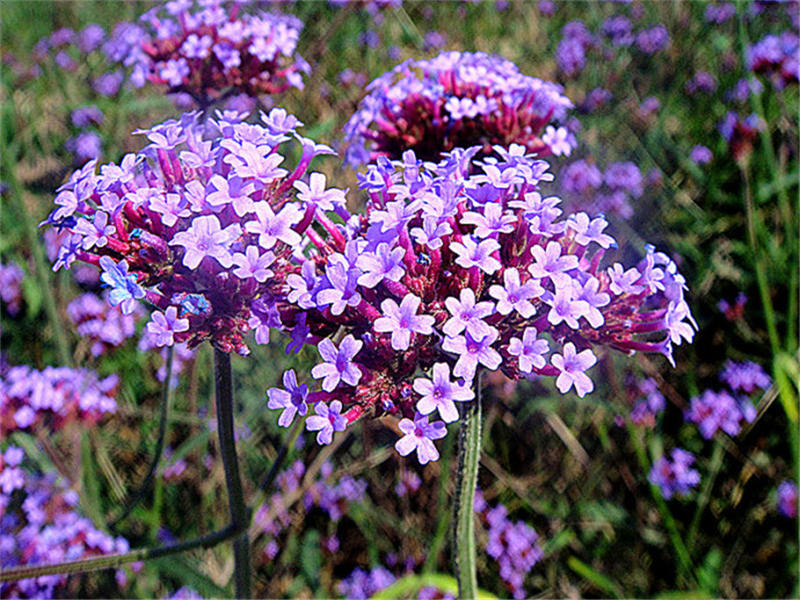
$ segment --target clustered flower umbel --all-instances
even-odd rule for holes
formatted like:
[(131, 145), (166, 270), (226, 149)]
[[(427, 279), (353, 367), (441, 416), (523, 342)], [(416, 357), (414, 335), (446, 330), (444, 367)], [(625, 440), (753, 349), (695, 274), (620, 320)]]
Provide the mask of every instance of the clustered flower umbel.
[(604, 252), (617, 244), (606, 232), (606, 219), (579, 213), (562, 218), (557, 197), (543, 197), (537, 190), (539, 182), (550, 179), (547, 163), (525, 154), (523, 146), (494, 147), (499, 159), (472, 162), (477, 149), (452, 151), (440, 164), (420, 163), (410, 150), (399, 161), (380, 160), (358, 178), (369, 196), (365, 215), (349, 218), (344, 225), (327, 224), (328, 237), (314, 236), (306, 261), (286, 277), (286, 305), (296, 312), (280, 311), (286, 326), (293, 328), (293, 344), (303, 343), (300, 327), (317, 346), (322, 361), (311, 370), (312, 377), (321, 381), (321, 390), (311, 392), (292, 369), (284, 375), (284, 389), (269, 389), (269, 408), (284, 410), (278, 423), (286, 427), (313, 404), (316, 414), (305, 419), (308, 430), (318, 431), (317, 442), (327, 444), (337, 432), (366, 414), (397, 416), (402, 436), (395, 447), (402, 456), (416, 451), (421, 464), (439, 458), (433, 441), (446, 435), (445, 423), (458, 420), (457, 402), (470, 402), (478, 370), (500, 370), (512, 379), (536, 375), (553, 376), (561, 393), (574, 389), (581, 397), (593, 390), (593, 381), (585, 372), (597, 361), (593, 348), (602, 344), (627, 352), (661, 352), (672, 361), (672, 345), (691, 340), (696, 327), (684, 297), (685, 282), (671, 259), (649, 247), (638, 266), (627, 268), (618, 262), (607, 268), (600, 267)]
[[(243, 114), (224, 112), (203, 127), (196, 112), (184, 114), (179, 121), (167, 121), (148, 130), (136, 130), (151, 142), (139, 153), (126, 155), (120, 163), (104, 165), (97, 174), (95, 160), (74, 173), (55, 198), (57, 206), (46, 222), (71, 233), (59, 252), (54, 268), (68, 267), (77, 259), (101, 267), (101, 281), (110, 288), (108, 300), (125, 314), (132, 313), (138, 300), (145, 299), (157, 308), (146, 327), (158, 346), (169, 346), (176, 342), (187, 342), (191, 348), (207, 339), (223, 351), (249, 352), (243, 337), (253, 328), (257, 344), (268, 343), (270, 326), (281, 326), (274, 297), (284, 295), (283, 274), (318, 208), (334, 211), (344, 203), (344, 191), (325, 188), (325, 175), (313, 173), (308, 184), (298, 181), (315, 155), (333, 153), (330, 148), (294, 134), (300, 122), (280, 108), (260, 116), (264, 125), (243, 123)], [(302, 157), (292, 171), (283, 168), (280, 146), (294, 135), (303, 147)]]
[(568, 155), (576, 145), (575, 137), (565, 128), (552, 125), (563, 121), (572, 104), (557, 84), (522, 74), (514, 64), (504, 58), (479, 52), (475, 53), (450, 51), (428, 60), (407, 60), (373, 81), (367, 88), (369, 92), (345, 127), (345, 138), (348, 143), (347, 161), (354, 166), (371, 162), (381, 155), (397, 161), (404, 151), (411, 148), (420, 159), (439, 161), (443, 153), (458, 147), (464, 148), (479, 145), (483, 154), (491, 154), (494, 145), (507, 147), (512, 143), (522, 144), (528, 151), (546, 155)]
[[(94, 526), (92, 522), (77, 512), (78, 494), (52, 473), (40, 474), (27, 465), (25, 451), (13, 444), (0, 449), (0, 569), (22, 566), (50, 564), (102, 555), (127, 552), (130, 548), (127, 540), (121, 537), (114, 538)], [(65, 589), (69, 577), (64, 574), (56, 574), (0, 583), (0, 598), (51, 598), (70, 594)], [(119, 569), (116, 573), (117, 584), (124, 586), (127, 578), (125, 570)]]
[(143, 85), (146, 81), (167, 86), (170, 93), (186, 92), (203, 108), (225, 93), (243, 93), (252, 97), (280, 93), (292, 87), (303, 89), (302, 75), (310, 71), (309, 63), (294, 53), (303, 24), (296, 17), (258, 11), (253, 14), (241, 13), (241, 0), (232, 3), (216, 0), (195, 2), (191, 0), (174, 0), (153, 8), (140, 18), (143, 28), (136, 25), (116, 29), (110, 42), (112, 48), (127, 48), (129, 52), (113, 52), (125, 66), (132, 68), (131, 80), (134, 85)]

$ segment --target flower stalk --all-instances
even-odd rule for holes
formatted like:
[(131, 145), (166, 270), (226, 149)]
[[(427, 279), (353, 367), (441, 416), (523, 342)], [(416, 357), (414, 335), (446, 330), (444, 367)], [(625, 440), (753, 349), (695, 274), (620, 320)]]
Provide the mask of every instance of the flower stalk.
[(232, 374), (230, 354), (215, 348), (214, 354), (216, 402), (218, 435), (225, 476), (231, 519), (231, 526), (242, 532), (234, 539), (234, 573), (236, 598), (251, 598), (250, 586), (251, 574), (249, 539), (247, 529), (250, 519), (249, 512), (245, 504), (236, 451), (233, 415), (233, 401)]
[(467, 404), (458, 439), (458, 468), (454, 508), (455, 568), (458, 587), (458, 597), (462, 599), (477, 598), (477, 558), (474, 509), (474, 502), (482, 442), (481, 373), (476, 378), (474, 387), (475, 397), (474, 401)]

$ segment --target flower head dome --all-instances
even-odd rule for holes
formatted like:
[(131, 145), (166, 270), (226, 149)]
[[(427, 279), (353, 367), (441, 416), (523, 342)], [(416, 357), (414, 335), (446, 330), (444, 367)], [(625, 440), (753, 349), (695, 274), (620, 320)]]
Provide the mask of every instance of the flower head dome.
[(501, 57), (480, 53), (450, 51), (428, 60), (407, 60), (373, 81), (367, 88), (369, 92), (345, 127), (345, 139), (350, 144), (347, 156), (349, 162), (354, 165), (371, 162), (381, 155), (398, 161), (405, 150), (413, 150), (419, 159), (437, 161), (453, 148), (479, 145), (483, 154), (491, 154), (493, 145), (509, 146), (513, 143), (522, 144), (527, 151), (541, 154), (568, 155), (577, 143), (568, 129), (552, 125), (563, 121), (572, 104), (557, 84), (522, 74), (513, 63)]

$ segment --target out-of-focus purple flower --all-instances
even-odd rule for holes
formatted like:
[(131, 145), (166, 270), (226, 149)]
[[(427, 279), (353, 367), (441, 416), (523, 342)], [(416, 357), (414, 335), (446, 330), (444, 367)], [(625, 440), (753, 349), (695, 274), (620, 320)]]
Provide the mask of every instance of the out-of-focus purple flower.
[(557, 9), (556, 3), (551, 0), (538, 0), (537, 7), (540, 13), (544, 16), (548, 17), (552, 17), (555, 13)]
[(646, 54), (654, 54), (666, 48), (670, 42), (670, 37), (667, 28), (663, 25), (658, 25), (654, 27), (640, 32), (636, 35), (636, 44), (639, 49)]
[(79, 128), (84, 128), (93, 125), (98, 125), (103, 124), (104, 116), (98, 107), (94, 105), (84, 106), (74, 110), (71, 115), (71, 118), (73, 125)]
[(786, 31), (779, 36), (775, 35), (768, 35), (758, 42), (749, 47), (747, 53), (747, 67), (754, 72), (769, 76), (775, 88), (781, 90), (791, 83), (797, 83), (800, 76), (800, 60), (797, 55), (800, 50), (800, 39), (795, 31)]
[(10, 316), (14, 316), (18, 314), (22, 301), (22, 284), (25, 274), (21, 267), (15, 263), (11, 262), (6, 264), (0, 264), (0, 298), (5, 306), (6, 310)]
[(72, 138), (68, 139), (65, 145), (66, 149), (74, 155), (76, 163), (82, 164), (89, 160), (98, 159), (103, 157), (102, 142), (98, 134), (92, 131), (84, 131)]
[(636, 403), (630, 413), (631, 422), (638, 426), (654, 427), (656, 417), (664, 410), (666, 403), (664, 396), (659, 391), (655, 380), (649, 378), (638, 382), (635, 388), (636, 396), (643, 396)]
[(741, 391), (747, 394), (751, 394), (757, 390), (763, 390), (769, 387), (772, 383), (771, 379), (761, 366), (753, 362), (742, 362), (740, 363), (728, 360), (726, 363), (723, 371), (720, 375), (720, 379), (730, 387), (734, 392)]
[(704, 17), (707, 23), (723, 24), (731, 19), (736, 13), (736, 8), (734, 4), (729, 2), (724, 2), (720, 4), (710, 4), (706, 6)]
[(693, 76), (686, 84), (686, 91), (691, 94), (699, 92), (704, 92), (710, 94), (716, 90), (717, 86), (716, 78), (711, 74), (705, 71), (697, 71)]
[(798, 488), (795, 482), (790, 480), (785, 480), (778, 485), (777, 492), (777, 507), (779, 512), (784, 516), (791, 519), (797, 518), (798, 510)]
[[(482, 144), (481, 153), (492, 154), (494, 145), (508, 146), (513, 143), (521, 144), (530, 152), (551, 153), (551, 149), (541, 136), (546, 124), (565, 120), (567, 110), (573, 106), (556, 84), (524, 75), (510, 61), (483, 53), (446, 52), (430, 60), (406, 60), (368, 85), (369, 94), (345, 126), (345, 139), (349, 143), (348, 160), (352, 165), (373, 161), (381, 155), (399, 160), (405, 150), (412, 149), (418, 158), (425, 160), (437, 160), (454, 148)], [(573, 139), (562, 140), (574, 147)], [(516, 125), (510, 129), (506, 126), (512, 122)]]
[(709, 163), (713, 159), (713, 155), (710, 149), (705, 146), (701, 145), (695, 145), (692, 149), (690, 153), (690, 159), (697, 164), (700, 165)]
[(598, 87), (590, 91), (587, 95), (584, 101), (580, 106), (581, 110), (587, 113), (592, 113), (606, 105), (612, 100), (613, 96), (612, 92), (602, 87)]
[(744, 308), (747, 302), (747, 297), (744, 293), (740, 292), (732, 306), (727, 300), (722, 299), (718, 302), (717, 307), (725, 316), (727, 320), (732, 321), (740, 319), (744, 313)]
[(673, 448), (671, 455), (671, 462), (667, 457), (663, 456), (653, 463), (648, 479), (651, 483), (659, 487), (664, 498), (669, 499), (674, 495), (685, 495), (700, 482), (699, 472), (691, 467), (695, 460), (692, 454), (680, 448)]
[(700, 396), (691, 398), (691, 405), (685, 416), (686, 420), (693, 422), (698, 425), (698, 429), (704, 438), (709, 439), (720, 429), (733, 437), (740, 432), (742, 421), (751, 422), (755, 419), (755, 410), (748, 400), (738, 400), (725, 391), (717, 392), (710, 390), (705, 390)]
[(339, 593), (345, 598), (356, 600), (365, 600), (371, 597), (378, 592), (390, 586), (396, 579), (387, 569), (381, 566), (377, 566), (369, 571), (365, 571), (359, 568), (355, 569), (351, 574), (339, 583), (338, 588)]
[(91, 293), (87, 293), (76, 298), (68, 304), (66, 313), (75, 325), (78, 334), (91, 342), (90, 351), (93, 356), (98, 357), (119, 346), (136, 333), (136, 320), (142, 316), (143, 311), (138, 307), (130, 314), (124, 314), (119, 306), (111, 306), (108, 300)]
[(610, 41), (615, 46), (630, 46), (634, 40), (631, 21), (627, 17), (620, 15), (615, 15), (604, 20), (601, 27), (603, 33)]

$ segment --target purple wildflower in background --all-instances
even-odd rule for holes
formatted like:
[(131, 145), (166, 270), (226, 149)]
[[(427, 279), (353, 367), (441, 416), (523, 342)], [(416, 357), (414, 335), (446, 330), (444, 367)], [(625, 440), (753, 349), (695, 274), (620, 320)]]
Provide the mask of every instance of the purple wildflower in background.
[(742, 362), (740, 363), (728, 360), (726, 363), (723, 371), (720, 375), (720, 379), (730, 387), (734, 392), (741, 391), (750, 394), (757, 390), (764, 390), (772, 384), (772, 380), (762, 367), (756, 363), (750, 362)]
[(729, 2), (724, 2), (720, 4), (710, 4), (706, 6), (704, 17), (706, 22), (722, 25), (736, 15), (736, 8), (734, 4)]
[(704, 92), (710, 94), (716, 90), (717, 86), (716, 78), (711, 74), (705, 71), (697, 71), (693, 76), (686, 84), (686, 91), (691, 94), (699, 92)]
[(794, 31), (786, 31), (779, 36), (773, 35), (768, 35), (747, 49), (747, 67), (755, 73), (768, 75), (776, 89), (781, 90), (791, 83), (797, 83), (800, 76), (800, 60), (797, 55), (800, 50), (800, 38)]
[(98, 357), (119, 346), (136, 333), (136, 322), (145, 312), (137, 305), (132, 314), (123, 314), (120, 305), (111, 306), (108, 299), (88, 292), (76, 298), (69, 303), (66, 310), (67, 314), (75, 325), (77, 333), (85, 339), (91, 342), (90, 351), (93, 356)]
[(780, 483), (777, 489), (777, 507), (779, 512), (784, 516), (791, 519), (797, 518), (798, 510), (798, 488), (795, 481), (787, 480)]
[(390, 586), (397, 579), (384, 567), (378, 566), (367, 572), (358, 568), (339, 583), (338, 588), (339, 593), (345, 598), (356, 600), (365, 600), (371, 597), (378, 592)]
[(67, 140), (65, 144), (65, 148), (74, 155), (76, 164), (82, 164), (90, 160), (98, 159), (103, 156), (102, 146), (102, 142), (98, 134), (92, 131), (86, 131), (78, 134), (74, 137)]
[(22, 282), (25, 276), (24, 272), (20, 266), (12, 262), (13, 263), (0, 264), (0, 299), (9, 315), (13, 317), (19, 313), (22, 301)]
[(665, 410), (666, 403), (665, 399), (658, 389), (657, 384), (654, 379), (648, 378), (636, 383), (635, 394), (638, 396), (645, 396), (637, 401), (630, 413), (631, 422), (635, 425), (639, 426), (654, 427), (656, 416)]
[(654, 54), (666, 48), (670, 42), (670, 37), (667, 28), (663, 25), (658, 25), (654, 27), (640, 32), (636, 35), (636, 45), (640, 50), (646, 54)]
[(674, 495), (685, 495), (700, 482), (700, 476), (697, 470), (690, 468), (696, 459), (692, 454), (680, 448), (674, 448), (671, 453), (671, 460), (663, 456), (653, 463), (648, 479), (651, 483), (659, 487), (664, 498), (669, 499)]
[(74, 126), (80, 128), (85, 128), (91, 125), (101, 125), (104, 120), (104, 115), (97, 106), (91, 105), (78, 108), (71, 113), (71, 120)]
[(692, 161), (699, 165), (706, 164), (712, 161), (713, 155), (710, 149), (705, 146), (701, 145), (697, 145), (692, 148), (689, 156)]
[(719, 429), (732, 436), (736, 435), (740, 432), (742, 421), (751, 422), (755, 419), (755, 409), (745, 400), (739, 401), (725, 391), (717, 392), (710, 390), (705, 390), (700, 396), (691, 398), (691, 405), (685, 416), (686, 420), (696, 423), (703, 438), (710, 439)]
[[(480, 153), (492, 154), (494, 145), (508, 146), (513, 143), (522, 144), (528, 152), (555, 153), (543, 136), (546, 125), (564, 121), (571, 102), (563, 94), (559, 85), (521, 74), (514, 64), (500, 57), (478, 52), (446, 52), (430, 60), (407, 60), (370, 83), (367, 88), (369, 93), (345, 127), (345, 140), (349, 145), (347, 157), (350, 164), (356, 165), (375, 160), (379, 155), (399, 160), (405, 150), (412, 149), (419, 159), (437, 161), (454, 148), (483, 144)], [(571, 134), (548, 137), (562, 155), (577, 144)]]

